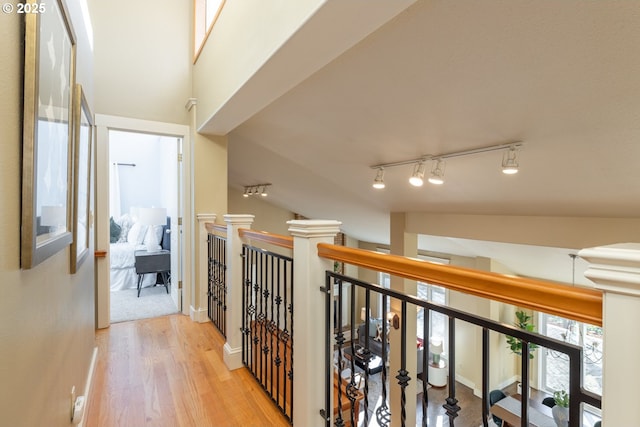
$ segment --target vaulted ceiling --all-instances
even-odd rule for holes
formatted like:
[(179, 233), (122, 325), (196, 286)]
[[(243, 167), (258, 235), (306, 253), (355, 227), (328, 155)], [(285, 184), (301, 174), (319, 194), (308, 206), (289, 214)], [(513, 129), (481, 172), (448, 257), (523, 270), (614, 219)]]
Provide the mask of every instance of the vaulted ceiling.
[[(269, 181), (271, 203), (313, 218), (339, 219), (346, 233), (365, 241), (388, 242), (390, 212), (425, 212), (479, 214), (637, 218), (640, 211), (640, 19), (640, 2), (457, 0), (437, 1), (419, 0), (229, 133), (229, 185), (238, 189), (251, 184)], [(408, 184), (411, 166), (386, 169), (384, 191), (371, 188), (375, 174), (372, 165), (514, 141), (524, 142), (519, 158), (520, 172), (512, 177), (500, 173), (501, 153), (484, 153), (447, 160), (444, 185), (415, 188)], [(462, 255), (494, 256), (519, 274), (537, 275), (522, 263), (523, 257), (546, 257), (540, 253), (517, 253), (500, 245), (445, 238), (430, 241), (432, 251), (456, 251)], [(566, 254), (575, 250), (555, 249), (556, 266), (550, 260), (551, 280), (570, 281), (571, 264)]]

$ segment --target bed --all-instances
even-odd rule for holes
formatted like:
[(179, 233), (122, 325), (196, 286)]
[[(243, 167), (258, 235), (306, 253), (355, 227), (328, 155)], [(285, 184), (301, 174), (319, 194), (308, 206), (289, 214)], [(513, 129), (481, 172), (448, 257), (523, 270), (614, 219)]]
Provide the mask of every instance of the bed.
[[(117, 218), (110, 218), (110, 291), (116, 291), (137, 288), (137, 275), (135, 269), (135, 258), (134, 251), (146, 248), (146, 244), (152, 237), (151, 233), (155, 234), (156, 241), (160, 242), (162, 249), (170, 250), (170, 220), (168, 216), (166, 225), (158, 226), (147, 226), (141, 224), (128, 213)], [(156, 275), (146, 274), (143, 279), (142, 286), (153, 286), (156, 282)]]

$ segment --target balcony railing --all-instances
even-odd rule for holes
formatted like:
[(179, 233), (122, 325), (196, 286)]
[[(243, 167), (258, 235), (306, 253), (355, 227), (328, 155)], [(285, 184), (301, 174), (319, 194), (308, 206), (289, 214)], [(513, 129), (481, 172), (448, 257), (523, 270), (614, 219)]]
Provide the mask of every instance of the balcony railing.
[[(242, 331), (243, 337), (242, 346), (243, 362), (285, 416), (291, 421), (293, 417), (294, 402), (293, 385), (294, 344), (293, 339), (294, 326), (293, 283), (293, 259), (249, 244), (243, 244), (243, 284), (242, 303), (243, 309)], [(240, 229), (240, 235), (255, 242), (260, 241), (289, 248), (293, 246), (290, 238), (254, 232)]]
[[(241, 359), (288, 418), (293, 422), (294, 396), (304, 395), (303, 403), (308, 406), (310, 397), (306, 390), (292, 388), (295, 382), (293, 354), (303, 350), (306, 355), (319, 351), (324, 355), (325, 404), (321, 413), (324, 425), (368, 425), (371, 412), (380, 425), (387, 425), (392, 416), (405, 425), (409, 408), (407, 392), (416, 382), (416, 371), (408, 352), (416, 349), (414, 324), (417, 310), (424, 310), (422, 330), (429, 331), (429, 312), (439, 313), (448, 319), (448, 396), (444, 405), (452, 426), (461, 410), (456, 392), (456, 357), (461, 352), (456, 347), (456, 334), (461, 324), (472, 325), (481, 333), (482, 385), (482, 413), (484, 426), (489, 415), (489, 377), (494, 349), (488, 344), (492, 333), (512, 336), (522, 341), (524, 355), (535, 345), (565, 354), (570, 359), (570, 427), (580, 426), (583, 403), (600, 408), (601, 398), (582, 387), (582, 351), (580, 347), (454, 308), (434, 303), (394, 289), (390, 289), (328, 270), (321, 290), (325, 293), (324, 315), (316, 321), (325, 326), (325, 343), (318, 349), (301, 348), (296, 351), (293, 325), (297, 316), (310, 316), (307, 311), (294, 310), (294, 299), (300, 303), (300, 295), (305, 294), (305, 305), (317, 315), (312, 296), (306, 296), (310, 283), (293, 283), (293, 268), (315, 271), (307, 263), (323, 263), (327, 267), (338, 262), (406, 279), (436, 284), (455, 291), (552, 314), (594, 325), (602, 325), (602, 292), (450, 266), (445, 266), (409, 258), (338, 246), (325, 242), (317, 243), (317, 255), (311, 253), (311, 246), (303, 251), (307, 259), (295, 259), (252, 246), (246, 242), (259, 241), (291, 249), (296, 239), (240, 228), (236, 237), (242, 240), (242, 283), (229, 283), (227, 293), (235, 286), (242, 286)], [(357, 387), (355, 360), (357, 335), (356, 322), (361, 312), (369, 313), (374, 300), (382, 299), (381, 318), (398, 319), (389, 323), (383, 320), (381, 330), (381, 374), (382, 382), (380, 406), (369, 400), (369, 371), (364, 368), (362, 388)], [(522, 426), (528, 425), (530, 410), (528, 404), (528, 386), (531, 373), (528, 357), (521, 359), (523, 389), (521, 410)], [(426, 384), (429, 380), (429, 356), (425, 345), (422, 361), (423, 418), (426, 422), (426, 409), (430, 403)], [(367, 366), (373, 352), (366, 339), (358, 356)], [(293, 236), (307, 236), (303, 225), (299, 225)], [(365, 336), (371, 334), (369, 322), (364, 320)], [(296, 330), (297, 337), (313, 332)], [(319, 226), (321, 236), (328, 236), (327, 230)], [(341, 364), (344, 357), (352, 366)]]
[(208, 317), (224, 337), (226, 337), (226, 321), (227, 299), (226, 254), (227, 250), (226, 239), (226, 227), (213, 224), (207, 224), (207, 241), (208, 251), (207, 255), (208, 265), (208, 287), (207, 292), (208, 300), (207, 309)]
[[(415, 338), (407, 336), (407, 312), (422, 309), (427, 313), (434, 311), (445, 315), (448, 320), (448, 397), (444, 406), (452, 426), (461, 409), (456, 394), (456, 332), (460, 326), (456, 320), (477, 326), (482, 334), (482, 386), (482, 420), (485, 427), (490, 413), (488, 396), (490, 389), (489, 377), (491, 362), (489, 335), (491, 331), (514, 337), (522, 341), (522, 354), (528, 354), (532, 344), (567, 355), (569, 363), (570, 426), (581, 426), (581, 408), (583, 403), (598, 408), (602, 405), (600, 396), (585, 390), (582, 384), (582, 371), (583, 351), (581, 347), (448, 307), (440, 305), (400, 292), (331, 272), (327, 272), (327, 290), (335, 290), (326, 294), (326, 308), (328, 316), (337, 289), (337, 323), (341, 325), (345, 311), (341, 301), (351, 300), (346, 312), (351, 326), (350, 335), (355, 338), (356, 314), (362, 312), (356, 304), (355, 295), (362, 289), (365, 295), (364, 313), (371, 313), (371, 302), (382, 296), (382, 320), (399, 314), (398, 331), (390, 332), (392, 326), (384, 320), (381, 324), (381, 372), (382, 394), (371, 401), (369, 397), (369, 370), (364, 368), (364, 398), (356, 406), (357, 390), (356, 370), (353, 357), (349, 358), (351, 365), (347, 369), (347, 385), (345, 393), (333, 393), (332, 381), (335, 368), (340, 379), (345, 377), (342, 364), (332, 365), (331, 360), (343, 360), (347, 348), (350, 355), (356, 354), (356, 340), (352, 339), (345, 348), (344, 331), (328, 323), (326, 331), (328, 341), (331, 345), (325, 346), (327, 364), (325, 368), (326, 394), (337, 396), (338, 404), (343, 410), (336, 413), (335, 426), (358, 425), (357, 412), (349, 409), (364, 405), (362, 425), (369, 426), (369, 407), (378, 403), (375, 409), (376, 423), (381, 426), (388, 425), (390, 420), (386, 379), (396, 379), (397, 383), (390, 382), (389, 388), (395, 385), (400, 388), (400, 424), (405, 426), (406, 414), (407, 388), (412, 381), (416, 382), (415, 369), (409, 368), (407, 349), (416, 349)], [(529, 387), (530, 369), (528, 357), (521, 357), (522, 383), (521, 426), (529, 426)], [(429, 361), (425, 347), (422, 362), (422, 419), (426, 424), (429, 391), (426, 385), (429, 381)], [(400, 350), (399, 370), (387, 373), (390, 360), (387, 345), (399, 344)], [(365, 360), (364, 365), (368, 366), (373, 354), (368, 338), (360, 355)], [(391, 299), (401, 307), (398, 314), (389, 309)], [(370, 315), (364, 320), (365, 336), (369, 336)], [(428, 331), (430, 315), (424, 315), (423, 330)], [(327, 399), (325, 413), (329, 413), (330, 403)], [(351, 292), (351, 298), (345, 298), (344, 292)], [(343, 420), (343, 414), (349, 414), (350, 418)], [(325, 425), (331, 425), (329, 416)]]

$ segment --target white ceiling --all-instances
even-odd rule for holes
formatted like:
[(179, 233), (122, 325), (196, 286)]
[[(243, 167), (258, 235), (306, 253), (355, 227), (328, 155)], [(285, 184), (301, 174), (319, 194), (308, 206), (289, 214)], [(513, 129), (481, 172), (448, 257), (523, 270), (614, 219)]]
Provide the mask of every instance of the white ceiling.
[[(313, 218), (341, 220), (346, 233), (364, 241), (388, 242), (389, 213), (418, 211), (450, 213), (638, 218), (640, 210), (640, 75), (640, 2), (457, 0), (419, 1), (229, 133), (229, 185), (239, 189), (246, 185), (269, 181), (271, 203)], [(569, 282), (572, 276), (568, 249), (547, 250), (442, 238), (429, 240), (429, 250), (494, 257), (519, 274)], [(525, 142), (520, 157), (521, 172), (511, 177), (500, 173), (501, 153), (487, 153), (447, 160), (444, 185), (415, 188), (407, 184), (411, 166), (386, 169), (386, 189), (379, 191), (370, 187), (375, 174), (372, 165), (513, 141)], [(577, 264), (577, 282), (581, 282), (582, 263)]]

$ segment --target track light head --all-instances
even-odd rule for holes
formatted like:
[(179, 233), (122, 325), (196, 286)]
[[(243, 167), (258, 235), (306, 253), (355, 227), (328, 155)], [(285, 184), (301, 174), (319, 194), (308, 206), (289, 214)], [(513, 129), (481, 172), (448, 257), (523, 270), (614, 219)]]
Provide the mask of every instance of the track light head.
[(421, 187), (424, 182), (425, 166), (425, 162), (430, 161), (434, 161), (433, 166), (430, 172), (429, 182), (436, 185), (440, 185), (444, 183), (444, 177), (445, 161), (452, 158), (490, 152), (499, 151), (503, 153), (502, 170), (504, 174), (513, 174), (517, 173), (519, 167), (517, 158), (520, 148), (525, 145), (521, 140), (507, 143), (497, 144), (465, 150), (442, 153), (436, 155), (426, 154), (420, 157), (416, 158), (387, 163), (380, 163), (369, 167), (378, 171), (373, 183), (373, 188), (385, 188), (383, 177), (384, 169), (392, 167), (409, 166), (413, 166), (413, 172), (409, 180), (410, 184), (417, 187)]
[(517, 161), (517, 151), (516, 147), (510, 147), (508, 151), (506, 151), (503, 155), (502, 168), (502, 172), (509, 175), (518, 173), (519, 165)]
[(444, 183), (444, 168), (445, 162), (441, 159), (437, 159), (432, 169), (430, 176), (428, 180), (431, 184), (440, 185)]
[(265, 197), (269, 194), (267, 194), (267, 189), (271, 184), (269, 183), (265, 183), (267, 184), (261, 184), (245, 186), (244, 189), (243, 197), (247, 197), (260, 194), (261, 196)]
[(425, 170), (424, 162), (420, 161), (421, 162), (415, 164), (413, 173), (411, 176), (409, 180), (410, 184), (416, 187), (419, 187), (423, 185), (424, 174)]
[(383, 168), (379, 168), (373, 183), (373, 188), (378, 189), (383, 189), (385, 188), (384, 177), (384, 170)]

